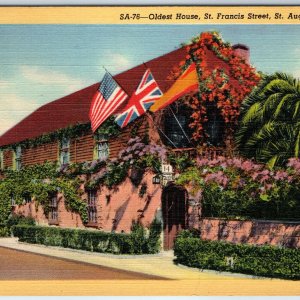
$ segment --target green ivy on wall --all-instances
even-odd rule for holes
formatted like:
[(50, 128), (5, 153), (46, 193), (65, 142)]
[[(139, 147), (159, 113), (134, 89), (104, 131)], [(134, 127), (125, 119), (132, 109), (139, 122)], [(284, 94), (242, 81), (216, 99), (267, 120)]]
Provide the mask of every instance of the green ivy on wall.
[(66, 208), (72, 211), (80, 214), (83, 222), (87, 222), (87, 205), (80, 197), (81, 192), (80, 187), (80, 182), (78, 178), (72, 179), (66, 178), (57, 170), (57, 166), (52, 163), (46, 163), (42, 165), (36, 165), (24, 168), (19, 171), (8, 170), (4, 172), (4, 177), (0, 182), (0, 215), (3, 210), (3, 218), (4, 220), (8, 218), (8, 206), (10, 206), (10, 201), (12, 197), (16, 204), (22, 204), (26, 196), (29, 195), (34, 199), (37, 206), (40, 205), (43, 207), (45, 215), (47, 215), (49, 211), (49, 195), (54, 192), (59, 192), (64, 195)]
[(96, 131), (95, 134), (95, 138), (98, 139), (106, 139), (118, 136), (121, 132), (121, 130), (120, 128), (115, 121), (115, 117), (111, 116), (113, 117), (108, 118)]
[(29, 148), (33, 148), (41, 145), (54, 142), (60, 140), (64, 137), (69, 138), (74, 138), (82, 136), (87, 134), (91, 131), (90, 127), (90, 123), (86, 123), (88, 124), (78, 124), (74, 125), (52, 132), (45, 134), (42, 135), (32, 139), (27, 139), (23, 141), (6, 146), (2, 147), (3, 151), (5, 149), (11, 149), (13, 150), (17, 148), (17, 146), (21, 146), (23, 150), (24, 149)]

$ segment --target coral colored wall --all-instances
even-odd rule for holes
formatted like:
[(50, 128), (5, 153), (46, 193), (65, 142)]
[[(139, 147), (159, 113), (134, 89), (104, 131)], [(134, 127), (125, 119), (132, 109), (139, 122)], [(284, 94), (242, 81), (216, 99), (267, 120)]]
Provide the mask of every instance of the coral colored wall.
[[(110, 231), (114, 230), (117, 232), (130, 232), (130, 228), (133, 220), (139, 220), (144, 226), (148, 227), (153, 220), (158, 210), (161, 206), (161, 194), (162, 190), (160, 185), (154, 185), (152, 182), (153, 173), (149, 171), (145, 175), (137, 188), (131, 182), (130, 178), (128, 178), (120, 185), (116, 189), (112, 190), (105, 188), (101, 189), (98, 201), (99, 205), (98, 209), (100, 218), (99, 225), (105, 231)], [(141, 197), (139, 194), (142, 184), (147, 185), (147, 192)]]
[[(49, 225), (48, 216), (45, 216), (42, 206), (38, 206), (33, 200), (33, 202), (20, 205), (14, 207), (13, 212), (20, 215), (29, 216), (35, 219), (38, 225)], [(79, 215), (66, 210), (64, 203), (64, 199), (62, 195), (58, 193), (58, 225), (62, 227), (84, 227)]]
[(237, 221), (235, 220), (229, 221), (217, 219), (202, 219), (199, 225), (201, 238), (209, 240), (220, 240), (235, 243), (244, 243), (260, 245), (266, 244), (289, 247), (296, 248), (300, 248), (300, 222), (288, 222), (282, 223), (275, 221)]
[[(97, 218), (97, 228), (105, 231), (130, 232), (131, 225), (133, 220), (139, 220), (146, 228), (150, 225), (161, 206), (161, 194), (162, 190), (160, 185), (152, 185), (153, 172), (146, 171), (141, 182), (137, 187), (133, 185), (129, 177), (121, 184), (117, 187), (111, 190), (105, 187), (101, 187), (97, 192)], [(66, 210), (64, 203), (64, 199), (62, 195), (58, 194), (58, 225), (61, 227), (74, 227), (85, 228), (79, 215)], [(35, 202), (14, 206), (14, 213), (33, 217), (39, 225), (48, 225), (48, 216), (44, 215), (43, 210), (41, 206), (36, 207)], [(147, 188), (146, 192), (142, 197), (139, 194), (142, 184), (146, 184)], [(81, 198), (87, 199), (86, 192)]]

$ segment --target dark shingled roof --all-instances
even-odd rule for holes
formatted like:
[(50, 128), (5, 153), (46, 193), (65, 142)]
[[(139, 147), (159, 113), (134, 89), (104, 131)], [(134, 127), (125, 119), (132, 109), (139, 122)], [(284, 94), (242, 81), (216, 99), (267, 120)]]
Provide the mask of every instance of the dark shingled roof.
[[(10, 145), (28, 139), (34, 138), (54, 131), (63, 128), (80, 123), (88, 123), (89, 119), (88, 115), (91, 101), (100, 83), (97, 83), (71, 94), (42, 106), (32, 113), (6, 132), (0, 138), (0, 146)], [(138, 85), (147, 67), (150, 68), (152, 73), (160, 88), (164, 92), (170, 87), (173, 82), (167, 79), (173, 68), (179, 64), (185, 57), (186, 53), (184, 48), (180, 48), (165, 55), (161, 56), (114, 76), (115, 79), (126, 92), (131, 95)], [(228, 69), (228, 65), (222, 60), (217, 57), (211, 51), (207, 51), (207, 58), (208, 68), (213, 69), (217, 66), (221, 68)]]

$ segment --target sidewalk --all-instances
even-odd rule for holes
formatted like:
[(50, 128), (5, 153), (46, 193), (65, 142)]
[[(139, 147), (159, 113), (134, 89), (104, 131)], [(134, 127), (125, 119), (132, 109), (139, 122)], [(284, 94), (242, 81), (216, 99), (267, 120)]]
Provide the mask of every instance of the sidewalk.
[(0, 246), (18, 250), (61, 258), (113, 268), (129, 271), (139, 272), (146, 274), (160, 276), (169, 279), (181, 279), (179, 280), (191, 279), (212, 280), (241, 279), (246, 277), (244, 275), (228, 274), (223, 274), (212, 271), (202, 271), (182, 266), (175, 265), (173, 261), (174, 258), (173, 251), (168, 251), (153, 255), (116, 255), (99, 253), (56, 247), (23, 243), (19, 243), (17, 238), (0, 238)]
[(172, 296), (276, 296), (293, 296), (300, 295), (300, 285), (299, 281), (258, 278), (254, 279), (250, 276), (240, 274), (222, 273), (211, 271), (202, 271), (182, 266), (176, 266), (173, 262), (173, 252), (169, 251), (154, 255), (117, 255), (96, 253), (41, 245), (33, 245), (18, 242), (16, 238), (0, 238), (0, 247), (4, 247), (24, 251), (96, 265), (122, 270), (138, 272), (140, 273), (159, 276), (168, 279), (164, 280), (139, 279), (135, 280), (33, 280), (6, 280), (0, 281), (0, 296), (83, 296)]

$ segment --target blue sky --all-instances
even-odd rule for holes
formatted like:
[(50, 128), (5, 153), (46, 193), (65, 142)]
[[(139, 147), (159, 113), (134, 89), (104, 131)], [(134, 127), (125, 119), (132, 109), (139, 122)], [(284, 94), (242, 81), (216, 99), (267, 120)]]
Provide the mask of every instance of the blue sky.
[(258, 70), (268, 73), (283, 71), (300, 78), (300, 25), (168, 25), (76, 25), (0, 25), (0, 135), (40, 106), (46, 103), (85, 87), (101, 80), (104, 73), (104, 65), (113, 75), (150, 59), (178, 48), (182, 42), (186, 42), (203, 31), (216, 30), (220, 32), (224, 40), (233, 43), (244, 43), (250, 47), (251, 55), (251, 62)]

